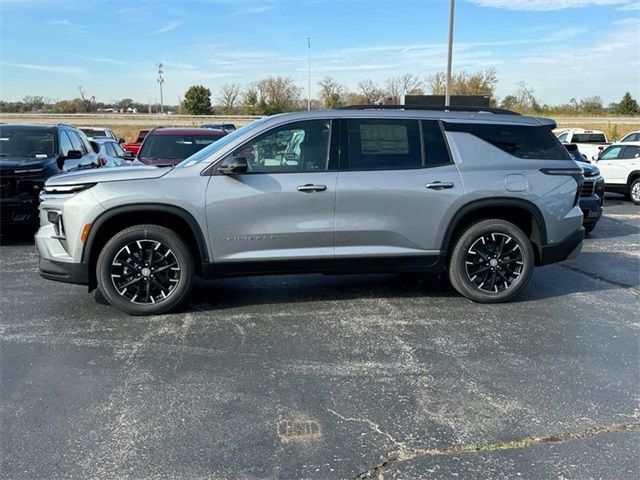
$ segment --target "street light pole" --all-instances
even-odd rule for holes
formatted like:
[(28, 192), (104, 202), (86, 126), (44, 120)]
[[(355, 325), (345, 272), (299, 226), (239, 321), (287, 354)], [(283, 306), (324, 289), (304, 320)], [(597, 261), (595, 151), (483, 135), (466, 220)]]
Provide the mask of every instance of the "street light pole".
[(308, 105), (308, 111), (310, 111), (311, 91), (311, 52), (310, 41), (310, 37), (307, 37), (308, 43), (308, 97), (307, 101)]
[(161, 63), (157, 64), (158, 70), (158, 76), (157, 81), (159, 85), (160, 89), (160, 113), (163, 114), (163, 85), (164, 81), (163, 72), (163, 65), (164, 64)]
[(450, 90), (451, 80), (452, 60), (453, 38), (454, 22), (454, 18), (455, 0), (450, 0), (450, 6), (449, 29), (448, 47), (447, 70), (445, 92), (445, 106), (450, 106)]

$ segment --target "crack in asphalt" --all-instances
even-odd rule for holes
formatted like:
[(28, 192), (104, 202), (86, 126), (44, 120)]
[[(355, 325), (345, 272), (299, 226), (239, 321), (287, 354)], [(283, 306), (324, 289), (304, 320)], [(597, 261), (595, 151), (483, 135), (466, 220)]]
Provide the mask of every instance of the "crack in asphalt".
[(387, 437), (398, 448), (385, 455), (386, 459), (381, 463), (352, 477), (352, 480), (375, 479), (383, 480), (385, 473), (400, 463), (421, 458), (500, 451), (522, 449), (545, 444), (559, 444), (571, 441), (594, 437), (601, 434), (634, 430), (640, 430), (640, 423), (624, 423), (593, 427), (582, 431), (557, 434), (544, 437), (528, 437), (512, 441), (483, 443), (458, 444), (445, 448), (434, 448), (430, 449), (416, 448), (408, 448), (404, 442), (397, 441), (394, 437), (380, 429), (378, 425), (366, 418), (345, 417), (332, 410), (327, 410), (331, 413), (346, 421), (356, 421), (368, 424), (374, 431)]
[(602, 276), (567, 264), (562, 263), (558, 265), (560, 266), (574, 272), (582, 274), (596, 280), (602, 281), (619, 287), (631, 290), (635, 294), (640, 294), (640, 289), (635, 286), (609, 279)]

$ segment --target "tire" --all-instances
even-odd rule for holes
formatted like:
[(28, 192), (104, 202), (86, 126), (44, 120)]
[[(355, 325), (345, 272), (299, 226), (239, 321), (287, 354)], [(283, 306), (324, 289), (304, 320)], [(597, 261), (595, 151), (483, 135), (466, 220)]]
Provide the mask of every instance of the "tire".
[(130, 227), (117, 233), (106, 243), (99, 256), (97, 263), (97, 276), (99, 287), (105, 298), (111, 305), (131, 315), (153, 315), (167, 312), (181, 303), (188, 294), (192, 286), (195, 268), (193, 257), (184, 241), (176, 232), (158, 225), (147, 224)]
[(520, 228), (509, 222), (497, 219), (488, 219), (472, 224), (466, 228), (456, 240), (449, 262), (448, 269), (450, 282), (457, 291), (470, 300), (480, 303), (498, 303), (508, 301), (521, 293), (530, 281), (535, 262), (535, 256), (530, 240)]
[(629, 197), (632, 202), (637, 205), (640, 205), (640, 178), (636, 178), (638, 179), (633, 180), (629, 188)]

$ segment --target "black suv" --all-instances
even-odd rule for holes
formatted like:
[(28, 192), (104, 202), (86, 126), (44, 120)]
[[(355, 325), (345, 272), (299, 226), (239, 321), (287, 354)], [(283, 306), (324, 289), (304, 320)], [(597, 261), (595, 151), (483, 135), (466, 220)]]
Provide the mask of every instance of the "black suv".
[(590, 164), (584, 155), (579, 150), (576, 144), (563, 144), (571, 157), (579, 164), (583, 171), (583, 181), (580, 193), (579, 204), (583, 214), (583, 225), (587, 233), (592, 232), (603, 213), (605, 182), (597, 166)]
[(39, 194), (46, 180), (54, 175), (74, 170), (100, 167), (99, 159), (84, 133), (72, 126), (64, 124), (52, 125), (1, 124), (0, 130), (0, 221), (2, 225), (13, 224), (36, 225), (38, 221)]

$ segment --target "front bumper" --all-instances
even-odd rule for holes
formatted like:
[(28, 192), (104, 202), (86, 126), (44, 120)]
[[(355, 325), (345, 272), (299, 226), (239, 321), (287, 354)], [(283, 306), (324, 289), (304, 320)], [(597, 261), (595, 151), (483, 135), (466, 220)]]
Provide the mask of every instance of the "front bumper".
[(53, 225), (49, 225), (41, 226), (35, 236), (35, 243), (38, 256), (38, 266), (40, 275), (46, 279), (68, 283), (84, 285), (88, 285), (88, 264), (74, 261), (67, 252), (64, 247), (63, 241), (56, 237)]
[(559, 262), (572, 258), (578, 255), (582, 248), (582, 243), (585, 235), (585, 231), (583, 227), (579, 227), (581, 228), (560, 242), (540, 247), (540, 259), (538, 265), (541, 266)]
[(30, 225), (34, 226), (38, 224), (39, 220), (38, 211), (38, 199), (28, 194), (21, 194), (16, 196), (0, 198), (0, 224), (5, 225)]
[(595, 194), (590, 196), (580, 198), (579, 206), (583, 214), (583, 225), (595, 225), (602, 216), (604, 199)]

